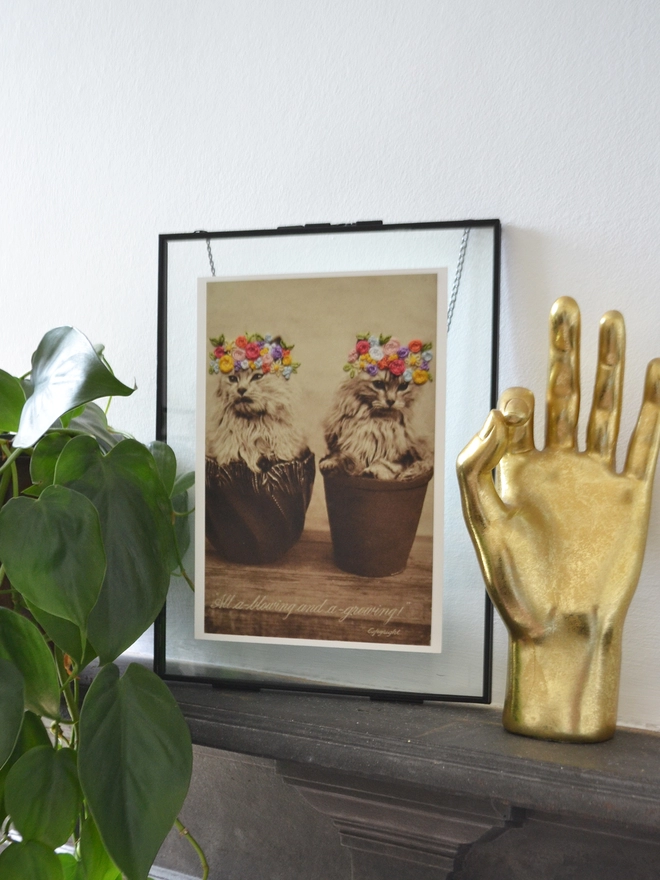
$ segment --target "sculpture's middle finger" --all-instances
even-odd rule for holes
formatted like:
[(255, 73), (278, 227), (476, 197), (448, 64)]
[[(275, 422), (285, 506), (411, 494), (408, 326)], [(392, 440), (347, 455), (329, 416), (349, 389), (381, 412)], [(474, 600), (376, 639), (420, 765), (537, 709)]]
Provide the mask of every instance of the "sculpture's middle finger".
[(625, 352), (625, 329), (623, 316), (618, 311), (609, 311), (603, 317), (600, 323), (598, 364), (595, 383), (593, 401), (587, 431), (587, 453), (613, 467), (619, 430), (622, 404), (622, 394)]
[(566, 449), (575, 448), (576, 444), (580, 399), (580, 313), (577, 303), (571, 297), (561, 297), (554, 304), (550, 313), (550, 341), (549, 372), (546, 403), (546, 446)]

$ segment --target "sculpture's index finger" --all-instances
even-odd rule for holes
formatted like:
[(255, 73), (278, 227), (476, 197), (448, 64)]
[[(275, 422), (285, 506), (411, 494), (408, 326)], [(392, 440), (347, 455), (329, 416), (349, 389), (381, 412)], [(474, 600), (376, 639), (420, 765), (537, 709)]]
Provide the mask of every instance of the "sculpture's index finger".
[(571, 297), (561, 297), (554, 304), (550, 313), (549, 372), (546, 402), (546, 446), (569, 449), (576, 446), (580, 399), (580, 314), (578, 304)]
[(495, 488), (492, 475), (492, 471), (500, 461), (506, 449), (508, 433), (505, 417), (499, 411), (491, 411), (483, 427), (458, 456), (456, 466), (465, 518), (469, 529), (473, 535), (481, 535), (492, 522), (502, 517), (506, 512), (506, 508)]
[(625, 473), (641, 480), (646, 480), (650, 484), (653, 479), (660, 445), (660, 357), (651, 361), (647, 368), (643, 401), (638, 421), (632, 436), (628, 452), (625, 468)]

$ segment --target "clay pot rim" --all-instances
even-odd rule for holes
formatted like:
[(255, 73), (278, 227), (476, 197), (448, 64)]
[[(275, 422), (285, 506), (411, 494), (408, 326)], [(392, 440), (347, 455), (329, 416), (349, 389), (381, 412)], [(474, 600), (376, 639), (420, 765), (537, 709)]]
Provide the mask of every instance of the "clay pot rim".
[(324, 482), (331, 482), (338, 486), (343, 486), (347, 488), (362, 489), (367, 491), (378, 492), (404, 491), (414, 489), (427, 484), (433, 476), (435, 470), (431, 467), (428, 471), (411, 480), (386, 480), (370, 477), (331, 473), (323, 473)]
[[(315, 454), (308, 448), (306, 452), (299, 456), (288, 460), (277, 460), (277, 465), (286, 466), (307, 461), (314, 457)], [(232, 465), (243, 466), (244, 468), (249, 470), (248, 465), (242, 460), (240, 461), (233, 461), (228, 463)], [(217, 464), (215, 459), (211, 456), (205, 455), (205, 462), (208, 464)]]

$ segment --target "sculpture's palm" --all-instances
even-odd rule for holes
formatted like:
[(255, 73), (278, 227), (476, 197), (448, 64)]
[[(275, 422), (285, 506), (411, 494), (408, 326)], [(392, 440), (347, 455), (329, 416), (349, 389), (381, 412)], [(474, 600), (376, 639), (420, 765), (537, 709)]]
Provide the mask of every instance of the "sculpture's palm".
[[(623, 473), (615, 473), (614, 460), (620, 415), (624, 356), (624, 321), (616, 311), (605, 315), (601, 323), (599, 364), (585, 452), (577, 451), (576, 436), (579, 407), (579, 311), (574, 301), (564, 297), (556, 303), (551, 314), (550, 376), (547, 400), (546, 449), (536, 450), (533, 435), (534, 401), (531, 392), (523, 388), (507, 389), (481, 431), (460, 455), (457, 466), (466, 521), (475, 545), (491, 597), (510, 633), (510, 666), (504, 722), (508, 729), (537, 736), (574, 740), (604, 739), (612, 734), (615, 722), (623, 622), (641, 570), (649, 516), (651, 489), (660, 438), (660, 359), (649, 364), (643, 405)], [(497, 492), (490, 471), (497, 465)]]

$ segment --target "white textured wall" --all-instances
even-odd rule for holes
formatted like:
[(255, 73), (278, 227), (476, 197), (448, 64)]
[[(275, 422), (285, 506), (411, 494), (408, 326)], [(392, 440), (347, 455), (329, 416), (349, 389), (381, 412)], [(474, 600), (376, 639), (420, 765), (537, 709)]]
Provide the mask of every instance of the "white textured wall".
[[(0, 365), (22, 371), (42, 333), (56, 324), (74, 323), (96, 341), (104, 341), (119, 376), (140, 386), (135, 398), (117, 403), (115, 420), (145, 440), (154, 434), (157, 237), (159, 232), (264, 227), (291, 223), (381, 218), (387, 222), (499, 216), (504, 224), (501, 385), (524, 383), (543, 395), (547, 310), (558, 294), (573, 294), (583, 307), (585, 380), (593, 373), (596, 325), (601, 312), (617, 306), (627, 317), (629, 348), (623, 435), (628, 436), (638, 407), (645, 362), (660, 353), (659, 295), (660, 291), (660, 4), (655, 0), (470, 0), (178, 0), (3, 1), (0, 10)], [(622, 723), (660, 727), (660, 489), (658, 482), (645, 567), (628, 619), (620, 706)], [(501, 700), (504, 672), (504, 637), (498, 627), (495, 690)]]

